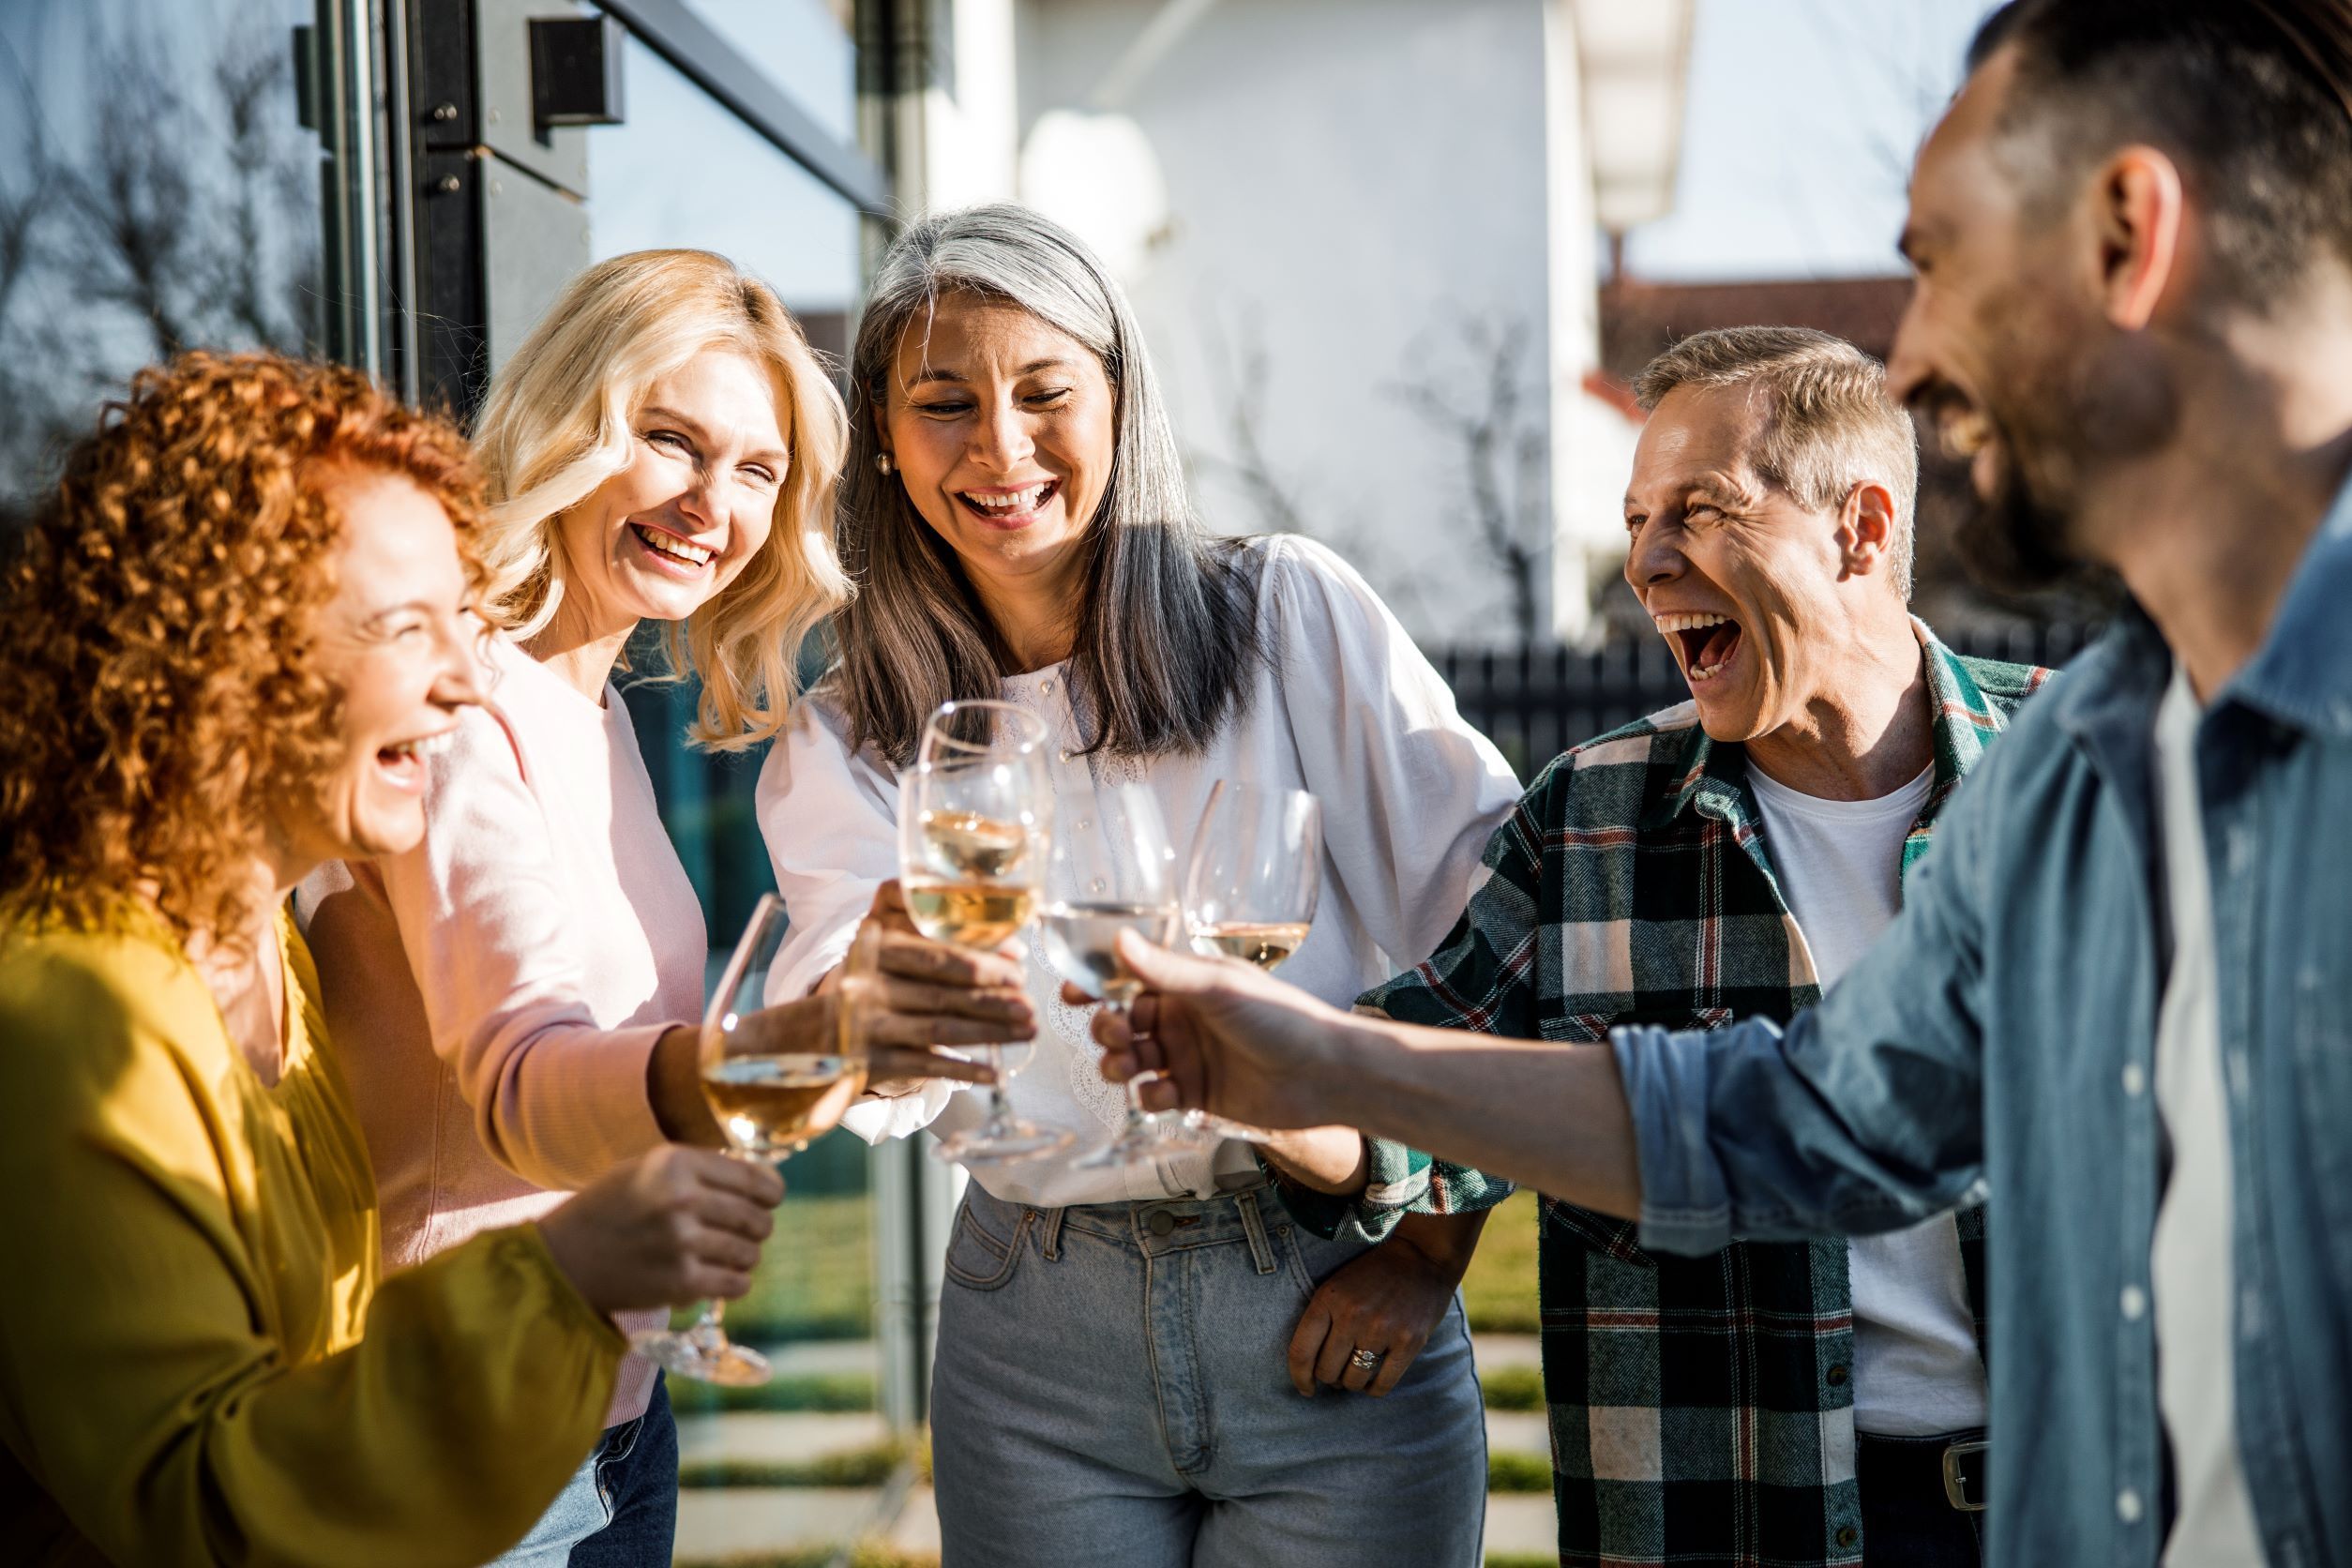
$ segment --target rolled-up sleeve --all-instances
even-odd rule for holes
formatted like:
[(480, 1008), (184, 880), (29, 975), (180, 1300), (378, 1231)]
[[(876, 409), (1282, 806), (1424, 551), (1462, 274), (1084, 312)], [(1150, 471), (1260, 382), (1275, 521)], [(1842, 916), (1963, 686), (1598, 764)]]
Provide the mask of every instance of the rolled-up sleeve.
[(1662, 1251), (1703, 1256), (1739, 1239), (1787, 1239), (1884, 1232), (1983, 1199), (1983, 986), (1990, 815), (2000, 795), (1998, 753), (1961, 788), (1928, 852), (1906, 877), (1905, 908), (1895, 923), (1822, 1001), (1784, 1029), (1758, 1018), (1709, 1033), (1621, 1027), (1611, 1039), (1638, 1138), (1642, 1244)]

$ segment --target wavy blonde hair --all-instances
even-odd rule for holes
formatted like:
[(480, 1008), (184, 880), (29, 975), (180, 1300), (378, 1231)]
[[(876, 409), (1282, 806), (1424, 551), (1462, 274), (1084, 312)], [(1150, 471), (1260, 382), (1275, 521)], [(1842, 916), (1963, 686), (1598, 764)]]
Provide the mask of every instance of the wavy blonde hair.
[(314, 797), (339, 747), (339, 691), (316, 667), (310, 650), (316, 617), (334, 596), (343, 521), (327, 496), (335, 474), (355, 468), (408, 477), (446, 511), (470, 573), (480, 483), (463, 438), (450, 424), (404, 407), (356, 371), (271, 355), (192, 354), (142, 372), (73, 449), (0, 586), (0, 921), (96, 927), (121, 906), (149, 900), (177, 936), (202, 933), (233, 945), (256, 916), (249, 865), (278, 803)]
[(726, 589), (666, 633), (670, 679), (697, 674), (702, 684), (690, 740), (716, 750), (744, 749), (771, 738), (783, 728), (797, 690), (797, 657), (804, 637), (850, 596), (834, 540), (835, 495), (849, 438), (842, 399), (798, 325), (771, 289), (721, 256), (691, 249), (634, 251), (601, 263), (574, 278), (491, 383), (474, 434), (494, 503), (479, 544), (488, 580), (484, 613), (520, 639), (547, 627), (565, 593), (565, 565), (559, 539), (562, 518), (633, 460), (633, 421), (654, 383), (712, 348), (734, 349), (767, 369), (775, 384), (790, 458), (768, 541)]

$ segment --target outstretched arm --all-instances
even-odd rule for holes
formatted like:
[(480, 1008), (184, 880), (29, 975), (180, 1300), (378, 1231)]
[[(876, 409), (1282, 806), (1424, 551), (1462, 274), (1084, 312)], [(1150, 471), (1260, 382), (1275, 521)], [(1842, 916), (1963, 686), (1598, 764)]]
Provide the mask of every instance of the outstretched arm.
[(1153, 988), (1130, 1010), (1133, 1021), (1105, 1013), (1094, 1020), (1107, 1076), (1120, 1080), (1148, 1067), (1168, 1071), (1171, 1080), (1145, 1088), (1147, 1107), (1199, 1106), (1243, 1122), (1274, 1128), (1346, 1123), (1606, 1213), (1632, 1218), (1641, 1200), (1632, 1119), (1610, 1048), (1505, 1041), (1341, 1012), (1245, 965), (1171, 953), (1123, 937), (1123, 957)]

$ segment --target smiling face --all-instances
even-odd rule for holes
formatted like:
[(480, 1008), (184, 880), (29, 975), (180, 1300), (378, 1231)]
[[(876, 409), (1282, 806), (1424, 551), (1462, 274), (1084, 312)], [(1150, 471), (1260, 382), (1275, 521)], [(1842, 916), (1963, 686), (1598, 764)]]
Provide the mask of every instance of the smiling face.
[(761, 549), (770, 535), (789, 460), (775, 384), (760, 366), (738, 351), (715, 347), (651, 384), (631, 419), (631, 460), (560, 520), (560, 543), (565, 580), (561, 616), (598, 636), (625, 630), (641, 620), (682, 621), (717, 596)]
[(1996, 584), (2030, 589), (2063, 578), (2086, 551), (2070, 521), (2085, 490), (2078, 460), (2089, 430), (2103, 429), (2118, 438), (2138, 420), (2128, 385), (2144, 378), (2118, 365), (2116, 334), (2105, 330), (2083, 264), (2099, 248), (2083, 211), (2045, 201), (2029, 213), (2021, 204), (2012, 158), (2054, 155), (2003, 149), (1999, 118), (2015, 62), (1998, 53), (1972, 76), (1918, 155), (1902, 249), (1913, 266), (1915, 283), (1889, 365), (1890, 394), (1914, 410), (1948, 456), (1967, 462), (1980, 508), (1960, 532), (1961, 553), (1974, 570)]
[(336, 758), (307, 809), (291, 809), (273, 822), (274, 837), (309, 863), (399, 853), (415, 846), (423, 835), (427, 758), (455, 731), (459, 708), (480, 701), (479, 626), (468, 610), (469, 586), (449, 520), (439, 502), (408, 477), (373, 471), (339, 469), (321, 484), (342, 526), (335, 596), (319, 613), (309, 666), (339, 692)]
[(881, 419), (882, 444), (919, 515), (951, 547), (983, 593), (1067, 567), (1103, 500), (1116, 448), (1113, 390), (1098, 357), (1078, 341), (1016, 305), (960, 291), (941, 296), (935, 312), (919, 312), (900, 339)]
[(1892, 505), (1883, 485), (1861, 485), (1837, 512), (1816, 512), (1756, 475), (1748, 455), (1765, 430), (1765, 395), (1755, 386), (1682, 386), (1666, 392), (1643, 428), (1624, 504), (1630, 548), (1624, 575), (1677, 658), (1691, 686), (1705, 731), (1719, 742), (1753, 742), (1798, 721), (1818, 699), (1834, 695), (1862, 626), (1901, 611), (1901, 602), (1867, 537), (1880, 526), (1866, 520)]

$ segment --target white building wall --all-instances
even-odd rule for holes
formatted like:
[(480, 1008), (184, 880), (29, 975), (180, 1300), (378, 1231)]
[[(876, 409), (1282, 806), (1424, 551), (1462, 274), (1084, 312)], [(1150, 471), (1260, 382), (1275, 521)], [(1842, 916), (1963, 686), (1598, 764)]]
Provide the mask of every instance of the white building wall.
[[(1542, 553), (1548, 555), (1556, 400), (1582, 376), (1561, 366), (1550, 296), (1562, 286), (1576, 293), (1570, 340), (1589, 341), (1592, 246), (1589, 222), (1562, 265), (1549, 161), (1575, 152), (1547, 138), (1545, 0), (1222, 0), (1197, 12), (1111, 107), (1133, 117), (1166, 188), (1166, 217), (1127, 278), (1212, 525), (1234, 532), (1295, 525), (1348, 553), (1425, 642), (1509, 641), (1513, 635), (1507, 578), (1474, 538), (1464, 440), (1407, 403), (1410, 388), (1472, 415), (1484, 409), (1496, 356), (1515, 353), (1522, 402), (1497, 476)], [(1018, 0), (1019, 126), (1025, 137), (1048, 111), (1092, 109), (1105, 76), (1163, 7), (1163, 0)], [(1548, 630), (1552, 567), (1538, 558), (1540, 630)]]

